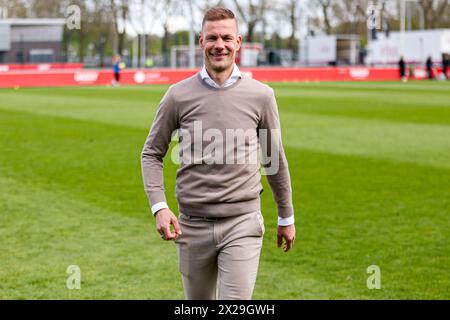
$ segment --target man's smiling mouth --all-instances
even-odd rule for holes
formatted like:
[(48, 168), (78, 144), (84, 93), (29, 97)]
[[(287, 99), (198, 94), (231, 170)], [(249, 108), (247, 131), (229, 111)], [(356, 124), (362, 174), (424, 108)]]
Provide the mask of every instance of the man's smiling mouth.
[(210, 53), (211, 56), (216, 57), (224, 57), (229, 55), (229, 53)]

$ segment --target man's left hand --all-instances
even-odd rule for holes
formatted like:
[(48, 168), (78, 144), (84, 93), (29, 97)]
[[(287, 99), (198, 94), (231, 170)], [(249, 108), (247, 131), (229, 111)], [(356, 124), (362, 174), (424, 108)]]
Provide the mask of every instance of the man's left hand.
[(296, 225), (293, 224), (286, 226), (278, 226), (277, 231), (277, 243), (278, 247), (281, 247), (283, 243), (283, 238), (284, 240), (283, 251), (286, 252), (290, 250), (290, 248), (292, 248), (294, 244), (296, 232), (295, 226)]

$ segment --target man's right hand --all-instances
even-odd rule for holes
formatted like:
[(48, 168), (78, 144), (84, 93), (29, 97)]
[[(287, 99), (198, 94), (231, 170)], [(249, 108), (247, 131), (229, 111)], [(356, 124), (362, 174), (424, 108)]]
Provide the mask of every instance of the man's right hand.
[[(161, 238), (167, 241), (176, 239), (180, 235), (182, 234), (181, 229), (179, 225), (178, 220), (171, 210), (167, 208), (165, 208), (156, 212), (155, 217), (156, 215), (156, 226), (157, 230), (161, 236)], [(174, 228), (174, 231), (171, 230), (171, 224)]]

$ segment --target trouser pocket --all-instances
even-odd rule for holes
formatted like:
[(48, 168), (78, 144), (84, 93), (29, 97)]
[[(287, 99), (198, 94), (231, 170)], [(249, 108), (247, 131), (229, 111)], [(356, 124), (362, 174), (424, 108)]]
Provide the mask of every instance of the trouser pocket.
[(180, 273), (188, 277), (189, 271), (189, 245), (187, 237), (188, 233), (187, 227), (183, 220), (182, 216), (180, 215), (178, 220), (180, 227), (182, 231), (182, 234), (178, 236), (175, 240), (176, 245), (177, 249), (179, 269)]
[(179, 263), (179, 272), (185, 276), (189, 276), (189, 251), (186, 243), (180, 242), (179, 242), (175, 245), (177, 245), (177, 250)]
[(261, 233), (261, 236), (264, 235), (265, 232), (264, 219), (260, 210), (256, 211), (256, 218), (260, 233)]

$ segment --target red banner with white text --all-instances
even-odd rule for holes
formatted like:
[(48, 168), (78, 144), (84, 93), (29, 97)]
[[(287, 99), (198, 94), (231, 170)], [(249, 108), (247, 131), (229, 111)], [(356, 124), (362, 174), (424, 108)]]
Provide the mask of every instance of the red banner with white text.
[[(399, 72), (397, 68), (339, 67), (327, 67), (323, 68), (241, 68), (242, 72), (255, 79), (265, 82), (287, 82), (308, 81), (312, 82), (325, 81), (392, 81), (399, 80)], [(44, 71), (35, 69), (25, 70), (21, 69), (2, 71), (0, 68), (0, 87), (4, 88), (33, 87), (48, 87), (90, 85), (112, 85), (113, 75), (112, 70), (78, 69), (49, 69)], [(121, 72), (120, 83), (126, 85), (151, 84), (172, 84), (182, 80), (196, 73), (199, 69), (152, 69), (138, 70), (128, 69)], [(413, 79), (423, 79), (427, 76), (424, 68), (415, 68)]]

